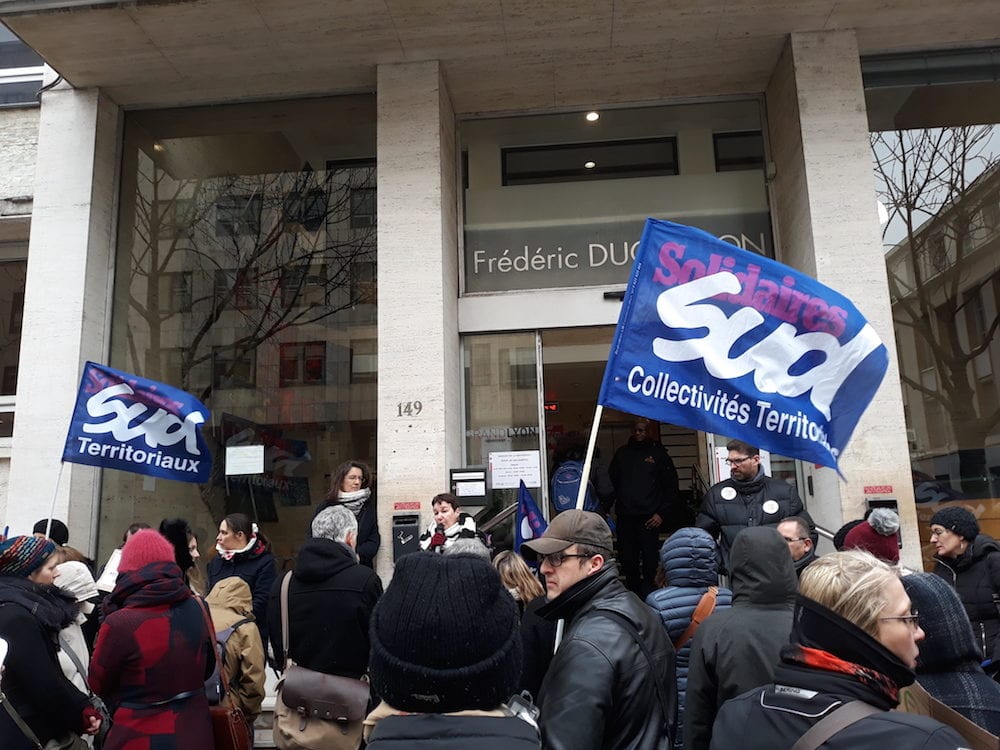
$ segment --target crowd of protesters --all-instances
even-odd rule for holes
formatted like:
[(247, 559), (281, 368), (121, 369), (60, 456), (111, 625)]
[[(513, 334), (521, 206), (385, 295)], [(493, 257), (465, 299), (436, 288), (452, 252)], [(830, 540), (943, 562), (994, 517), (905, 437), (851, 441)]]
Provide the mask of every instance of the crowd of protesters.
[[(6, 749), (101, 747), (117, 750), (210, 750), (216, 746), (209, 705), (232, 706), (251, 726), (261, 711), (267, 662), (282, 673), (271, 734), (278, 748), (543, 748), (574, 750), (849, 748), (898, 747), (949, 750), (969, 746), (958, 730), (925, 716), (897, 711), (903, 689), (915, 684), (986, 731), (1000, 733), (1000, 689), (991, 668), (1000, 626), (1000, 545), (982, 533), (973, 514), (959, 506), (945, 506), (930, 520), (938, 567), (926, 575), (898, 567), (897, 515), (879, 508), (838, 535), (838, 552), (818, 555), (813, 522), (795, 501), (774, 512), (752, 446), (730, 446), (734, 482), (716, 488), (699, 524), (673, 530), (661, 545), (655, 581), (622, 579), (612, 530), (603, 514), (569, 509), (556, 515), (542, 536), (494, 555), (454, 495), (439, 494), (419, 551), (399, 559), (387, 590), (371, 567), (379, 545), (371, 473), (361, 462), (344, 463), (310, 525), (293, 570), (280, 577), (267, 538), (250, 518), (238, 513), (221, 518), (207, 577), (199, 575), (197, 537), (184, 518), (130, 526), (102, 572), (70, 546), (64, 523), (41, 521), (34, 534), (0, 540), (0, 636), (6, 643), (0, 698), (0, 746)], [(746, 494), (750, 483), (767, 522), (730, 511), (726, 503)], [(308, 682), (317, 672), (340, 682)], [(643, 600), (627, 583), (649, 593)]]

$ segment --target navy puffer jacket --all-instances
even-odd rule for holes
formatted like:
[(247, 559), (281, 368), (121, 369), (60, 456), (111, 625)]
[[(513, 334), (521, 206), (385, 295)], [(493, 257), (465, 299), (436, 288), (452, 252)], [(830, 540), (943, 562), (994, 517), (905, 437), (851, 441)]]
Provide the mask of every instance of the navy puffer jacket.
[[(719, 562), (717, 545), (709, 533), (703, 529), (691, 527), (678, 530), (665, 541), (660, 550), (660, 558), (668, 586), (650, 593), (645, 602), (657, 612), (671, 642), (676, 641), (686, 630), (701, 598), (710, 586), (718, 584)], [(674, 747), (683, 747), (682, 731), (690, 654), (692, 638), (677, 652), (676, 675), (678, 687), (678, 729)], [(719, 588), (715, 611), (731, 607), (732, 592), (726, 588)]]

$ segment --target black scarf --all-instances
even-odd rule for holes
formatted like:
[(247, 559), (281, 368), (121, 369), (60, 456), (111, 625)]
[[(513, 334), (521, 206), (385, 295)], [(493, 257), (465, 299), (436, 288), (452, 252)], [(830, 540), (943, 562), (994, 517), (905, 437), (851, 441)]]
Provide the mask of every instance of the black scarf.
[(103, 612), (105, 617), (123, 607), (149, 607), (180, 602), (192, 597), (192, 592), (185, 583), (179, 567), (173, 562), (154, 562), (135, 570), (120, 574), (115, 587), (104, 603)]
[(79, 613), (79, 608), (74, 597), (63, 592), (55, 586), (37, 584), (25, 578), (5, 576), (0, 579), (0, 604), (16, 604), (27, 610), (50, 632), (56, 633), (73, 622)]
[(857, 680), (873, 686), (877, 683), (880, 691), (895, 698), (892, 686), (897, 688), (911, 685), (915, 680), (915, 674), (889, 650), (874, 638), (849, 621), (815, 601), (800, 595), (797, 599), (793, 622), (791, 645), (783, 648), (781, 656), (783, 662), (815, 666), (803, 654), (801, 647), (827, 652), (841, 661), (862, 667), (854, 674)]

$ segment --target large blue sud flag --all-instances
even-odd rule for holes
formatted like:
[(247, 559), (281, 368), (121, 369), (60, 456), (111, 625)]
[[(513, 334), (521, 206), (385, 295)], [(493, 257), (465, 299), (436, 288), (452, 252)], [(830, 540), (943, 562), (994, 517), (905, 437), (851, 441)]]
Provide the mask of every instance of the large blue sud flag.
[(177, 388), (88, 361), (84, 369), (63, 454), (64, 461), (120, 470), (162, 478), (201, 483), (207, 482), (211, 472), (212, 459), (200, 427), (209, 418), (209, 411), (199, 400)]
[(694, 228), (648, 218), (636, 255), (599, 398), (600, 404), (629, 413), (736, 438), (776, 453), (837, 468), (839, 457), (887, 370), (888, 352), (869, 323), (847, 298), (809, 277), (775, 261), (741, 249)]

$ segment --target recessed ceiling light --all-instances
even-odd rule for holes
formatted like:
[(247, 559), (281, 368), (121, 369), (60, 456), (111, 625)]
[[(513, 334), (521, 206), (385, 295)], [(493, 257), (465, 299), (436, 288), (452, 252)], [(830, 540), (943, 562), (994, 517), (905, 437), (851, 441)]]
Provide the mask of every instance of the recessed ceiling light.
[(589, 111), (585, 116), (586, 120), (590, 122), (594, 122), (600, 119), (600, 114), (596, 111)]
[(158, 152), (162, 152), (165, 150), (165, 146), (161, 143), (156, 141), (153, 145), (153, 147), (154, 151)]
[(592, 169), (596, 167), (596, 163), (593, 161), (586, 161), (584, 165), (586, 169)]

